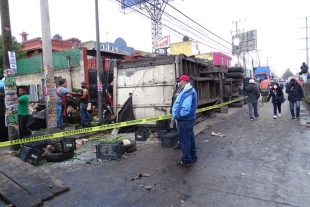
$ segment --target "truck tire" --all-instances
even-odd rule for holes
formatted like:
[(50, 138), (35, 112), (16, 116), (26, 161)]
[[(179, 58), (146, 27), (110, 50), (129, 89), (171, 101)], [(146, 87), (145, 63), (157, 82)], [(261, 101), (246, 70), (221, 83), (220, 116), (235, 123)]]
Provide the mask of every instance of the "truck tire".
[[(242, 98), (244, 96), (235, 96), (237, 97), (232, 97), (232, 100), (234, 100)], [(244, 99), (242, 99), (242, 100), (234, 102), (235, 103), (239, 103), (244, 102)]]
[(131, 144), (127, 145), (122, 145), (122, 153), (126, 153), (124, 152), (129, 153), (136, 151), (136, 141), (134, 140), (130, 140)]
[(228, 68), (228, 73), (235, 72), (239, 72), (244, 73), (244, 69), (241, 67), (232, 67)]
[(226, 73), (226, 77), (229, 78), (244, 78), (245, 74), (240, 72), (232, 72), (230, 73)]
[(49, 162), (60, 162), (70, 159), (74, 157), (74, 151), (67, 152), (63, 153), (59, 153), (48, 151), (45, 155), (46, 161)]

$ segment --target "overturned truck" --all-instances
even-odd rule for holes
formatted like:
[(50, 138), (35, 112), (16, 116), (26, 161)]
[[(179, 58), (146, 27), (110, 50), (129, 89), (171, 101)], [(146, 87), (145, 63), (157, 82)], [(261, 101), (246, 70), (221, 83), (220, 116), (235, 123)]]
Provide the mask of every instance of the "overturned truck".
[[(198, 97), (198, 108), (210, 106), (239, 98), (242, 93), (240, 89), (244, 75), (242, 68), (238, 69), (233, 69), (232, 73), (228, 73), (230, 69), (225, 66), (214, 66), (211, 62), (206, 62), (200, 59), (188, 57), (184, 55), (174, 55), (170, 56), (163, 56), (151, 58), (143, 58), (135, 60), (119, 61), (114, 71), (114, 111), (118, 114), (130, 96), (132, 99), (132, 106), (135, 118), (138, 119), (163, 115), (170, 114), (170, 110), (173, 92), (176, 88), (176, 79), (184, 74), (189, 76), (192, 86), (196, 89)], [(223, 112), (227, 112), (227, 106), (218, 109), (214, 109)], [(208, 112), (201, 112), (196, 116), (199, 117)]]

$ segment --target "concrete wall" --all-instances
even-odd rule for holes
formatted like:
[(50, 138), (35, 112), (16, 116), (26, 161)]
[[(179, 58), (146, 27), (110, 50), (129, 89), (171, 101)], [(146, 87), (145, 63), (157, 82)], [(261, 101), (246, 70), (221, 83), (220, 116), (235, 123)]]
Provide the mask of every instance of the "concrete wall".
[[(41, 80), (43, 76), (42, 73), (31, 73), (33, 74), (20, 75), (16, 76), (16, 84), (18, 85), (41, 84)], [(84, 78), (81, 74), (81, 66), (72, 68), (72, 82), (73, 88), (80, 88), (80, 84), (84, 79)], [(65, 78), (67, 83), (67, 87), (70, 91), (72, 90), (71, 85), (70, 74), (69, 69), (65, 68), (67, 69), (61, 69), (55, 70), (55, 77), (62, 77), (64, 80)]]
[(310, 102), (310, 83), (303, 83), (302, 86), (305, 98), (305, 99), (309, 104)]

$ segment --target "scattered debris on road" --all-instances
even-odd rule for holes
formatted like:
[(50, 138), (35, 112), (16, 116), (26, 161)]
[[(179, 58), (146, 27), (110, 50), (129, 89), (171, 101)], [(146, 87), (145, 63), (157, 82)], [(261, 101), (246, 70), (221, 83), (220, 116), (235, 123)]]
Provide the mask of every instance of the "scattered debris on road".
[(226, 135), (222, 133), (218, 133), (212, 132), (211, 133), (212, 136), (225, 137)]

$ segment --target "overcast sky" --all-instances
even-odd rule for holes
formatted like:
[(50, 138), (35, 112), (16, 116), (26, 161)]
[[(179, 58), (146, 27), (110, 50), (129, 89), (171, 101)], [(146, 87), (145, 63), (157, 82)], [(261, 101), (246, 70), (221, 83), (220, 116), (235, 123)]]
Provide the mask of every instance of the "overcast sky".
[[(239, 21), (238, 26), (241, 32), (257, 29), (258, 38), (257, 45), (261, 66), (267, 64), (280, 76), (288, 67), (293, 72), (297, 72), (302, 62), (306, 62), (306, 50), (299, 50), (306, 48), (306, 39), (298, 40), (306, 37), (306, 29), (299, 29), (306, 26), (306, 21), (304, 17), (308, 17), (308, 28), (310, 24), (310, 0), (222, 0), (218, 1), (200, 0), (174, 0), (169, 3), (216, 35), (229, 42), (236, 29), (234, 21)], [(151, 20), (127, 8), (124, 14), (116, 0), (99, 0), (100, 38), (101, 42), (108, 40), (113, 43), (117, 37), (121, 37), (126, 41), (128, 46), (133, 47), (138, 50), (151, 51)], [(95, 15), (95, 0), (49, 0), (51, 28), (51, 36), (58, 33), (65, 39), (75, 37), (83, 41), (96, 40)], [(40, 0), (9, 0), (11, 21), (12, 35), (16, 36), (18, 41), (21, 42), (20, 33), (24, 31), (29, 34), (28, 39), (41, 37)], [(183, 24), (171, 19), (164, 13), (162, 23), (177, 31), (203, 43), (198, 45), (201, 53), (208, 52), (224, 51), (231, 56), (230, 45), (189, 20), (168, 6), (165, 11), (183, 22)], [(171, 35), (171, 43), (182, 41), (182, 35), (163, 27), (163, 35)], [(246, 56), (249, 64), (253, 57), (255, 65), (259, 64), (257, 52), (251, 52)], [(193, 27), (196, 31), (185, 26), (184, 23)], [(236, 63), (236, 57), (232, 60)], [(216, 44), (214, 40), (221, 44)]]

